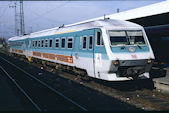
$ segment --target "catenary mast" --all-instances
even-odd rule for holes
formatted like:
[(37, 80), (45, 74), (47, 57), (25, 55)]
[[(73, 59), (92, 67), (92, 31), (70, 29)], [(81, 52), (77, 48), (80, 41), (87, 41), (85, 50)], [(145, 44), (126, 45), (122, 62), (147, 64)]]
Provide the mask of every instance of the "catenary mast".
[(15, 1), (15, 4), (13, 6), (9, 6), (10, 8), (14, 8), (15, 10), (15, 35), (18, 36), (19, 35), (17, 22), (17, 11), (16, 6), (17, 8), (16, 3)]
[(23, 0), (20, 0), (20, 34), (23, 35), (25, 34), (25, 30), (24, 21), (24, 15), (23, 4)]

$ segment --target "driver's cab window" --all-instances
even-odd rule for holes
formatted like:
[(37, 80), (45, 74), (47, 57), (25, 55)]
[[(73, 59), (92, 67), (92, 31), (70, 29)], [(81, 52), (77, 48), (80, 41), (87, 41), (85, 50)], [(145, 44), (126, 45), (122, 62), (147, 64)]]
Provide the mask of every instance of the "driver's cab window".
[(103, 40), (101, 34), (101, 32), (97, 31), (96, 34), (96, 45), (98, 46), (102, 46), (103, 44)]

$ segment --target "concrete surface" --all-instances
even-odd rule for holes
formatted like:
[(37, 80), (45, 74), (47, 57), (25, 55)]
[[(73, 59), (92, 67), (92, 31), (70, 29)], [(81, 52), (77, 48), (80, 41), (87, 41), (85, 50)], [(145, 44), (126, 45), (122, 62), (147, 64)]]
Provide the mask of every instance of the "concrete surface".
[[(169, 67), (165, 68), (163, 68), (163, 72), (164, 70), (165, 72), (164, 76), (157, 78), (155, 78), (153, 79), (154, 85), (158, 91), (159, 90), (160, 90), (164, 92), (169, 93)], [(161, 72), (161, 74), (162, 74), (162, 73)]]

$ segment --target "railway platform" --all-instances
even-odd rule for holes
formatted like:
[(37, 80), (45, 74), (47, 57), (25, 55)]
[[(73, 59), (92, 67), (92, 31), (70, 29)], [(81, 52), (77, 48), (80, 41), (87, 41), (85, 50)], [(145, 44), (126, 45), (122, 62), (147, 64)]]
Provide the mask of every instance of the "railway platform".
[(15, 94), (12, 88), (11, 87), (10, 85), (9, 87), (8, 81), (2, 74), (0, 71), (0, 110), (3, 111), (16, 111), (14, 110), (19, 111), (17, 110), (21, 111), (24, 110), (24, 107), (20, 100)]
[(154, 69), (158, 70), (156, 69), (160, 70), (159, 74), (161, 75), (157, 77), (156, 75), (154, 79), (153, 77), (154, 86), (155, 86), (157, 90), (162, 91), (166, 93), (169, 93), (169, 67), (166, 67), (161, 69), (155, 68)]

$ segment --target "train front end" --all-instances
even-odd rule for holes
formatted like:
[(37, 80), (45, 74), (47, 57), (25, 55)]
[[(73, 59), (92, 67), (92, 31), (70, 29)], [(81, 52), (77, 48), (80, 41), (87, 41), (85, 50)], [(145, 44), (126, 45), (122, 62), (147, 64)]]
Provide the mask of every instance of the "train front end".
[(155, 58), (151, 47), (143, 27), (140, 26), (136, 24), (137, 27), (127, 27), (120, 29), (111, 29), (103, 30), (103, 34), (105, 38), (104, 37), (105, 46), (109, 60), (107, 63), (107, 66), (105, 66), (107, 69), (106, 75), (104, 79), (110, 81), (120, 81), (125, 80), (142, 79), (146, 79), (150, 78), (150, 77), (149, 73), (153, 64)]
[(154, 60), (154, 56), (151, 49), (150, 45), (147, 39), (146, 34), (142, 31), (144, 30), (130, 30), (112, 31), (110, 29), (109, 34), (111, 50), (114, 55), (115, 58), (116, 56), (116, 59), (112, 61), (112, 64), (110, 68), (110, 72), (115, 72), (118, 78), (119, 77), (126, 77), (130, 79), (139, 78), (148, 78), (150, 77), (149, 74), (151, 68)]

